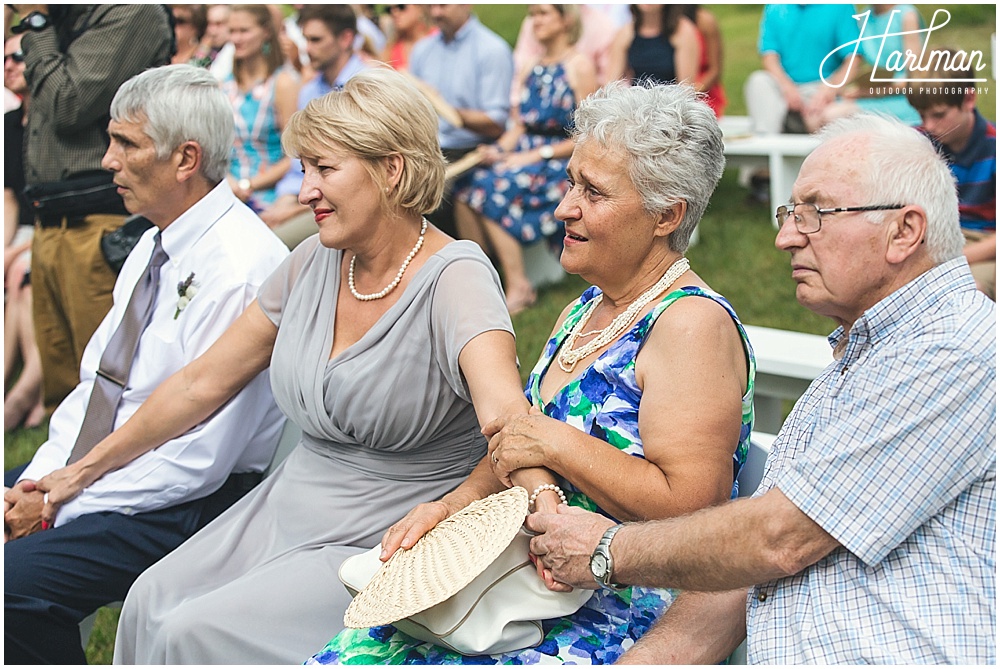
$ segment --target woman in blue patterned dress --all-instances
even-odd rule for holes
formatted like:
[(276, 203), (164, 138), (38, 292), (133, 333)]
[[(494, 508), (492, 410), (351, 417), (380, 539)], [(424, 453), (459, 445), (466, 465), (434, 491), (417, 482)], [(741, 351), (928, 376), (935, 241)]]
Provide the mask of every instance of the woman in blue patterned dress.
[(221, 83), (233, 107), (236, 135), (230, 168), (229, 180), (234, 193), (259, 213), (275, 200), (275, 185), (289, 169), (290, 160), (282, 151), (280, 139), (282, 130), (296, 107), (299, 85), (298, 76), (285, 67), (276, 27), (266, 5), (236, 5), (231, 10), (229, 28), (234, 51), (233, 72)]
[[(570, 505), (600, 512), (620, 522), (677, 516), (736, 496), (735, 477), (745, 460), (752, 424), (754, 359), (746, 334), (730, 304), (690, 270), (684, 252), (724, 168), (722, 137), (712, 110), (687, 86), (641, 84), (631, 88), (613, 82), (582, 102), (575, 115), (576, 145), (568, 165), (570, 187), (555, 213), (567, 226), (561, 265), (595, 284), (565, 309), (527, 383), (530, 413), (502, 416), (483, 428), (491, 440), (488, 461), (497, 480), (509, 486), (512, 473), (543, 466), (554, 474)], [(310, 661), (321, 663), (613, 663), (673, 601), (674, 592), (632, 586), (622, 590), (598, 589), (575, 615), (543, 621), (545, 640), (537, 647), (500, 655), (468, 657), (414, 639), (392, 626), (344, 630)], [(384, 560), (400, 547), (409, 548), (429, 529), (479, 495), (465, 483), (441, 500), (418, 506), (383, 536)], [(536, 491), (535, 511), (559, 505), (559, 491)], [(551, 590), (567, 590), (538, 561), (540, 576)]]
[(456, 223), (461, 236), (492, 247), (502, 269), (508, 308), (513, 315), (535, 302), (535, 292), (526, 274), (521, 246), (546, 239), (556, 240), (562, 237), (562, 227), (553, 212), (565, 192), (565, 168), (574, 143), (568, 138), (576, 102), (590, 94), (596, 87), (596, 71), (590, 59), (575, 50), (574, 45), (580, 33), (578, 8), (570, 5), (531, 5), (528, 9), (534, 35), (544, 49), (542, 57), (518, 75), (517, 85), (522, 92), (519, 106), (510, 128), (491, 147), (483, 147), (485, 167), (475, 170), (469, 185), (456, 194)]

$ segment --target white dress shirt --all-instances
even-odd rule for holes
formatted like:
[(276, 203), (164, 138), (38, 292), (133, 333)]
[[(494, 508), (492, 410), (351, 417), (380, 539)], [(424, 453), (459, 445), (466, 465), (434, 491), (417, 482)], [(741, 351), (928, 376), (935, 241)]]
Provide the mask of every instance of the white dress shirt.
[[(247, 206), (237, 199), (225, 180), (161, 232), (162, 246), (171, 259), (163, 265), (152, 318), (142, 336), (116, 416), (115, 429), (123, 424), (160, 383), (207, 350), (254, 299), (261, 284), (288, 254), (286, 247)], [(267, 370), (261, 373), (219, 410), (197, 427), (103, 476), (60, 509), (55, 524), (59, 526), (85, 514), (108, 511), (130, 514), (158, 510), (206, 496), (217, 490), (232, 472), (261, 472), (267, 468), (285, 422), (272, 397)], [(135, 285), (144, 273), (153, 250), (156, 227), (146, 232), (126, 261), (113, 289), (114, 305), (88, 343), (81, 362), (81, 382), (54, 411), (49, 426), (49, 439), (40, 447), (20, 479), (37, 480), (65, 465), (80, 431), (102, 354), (121, 321)], [(179, 285), (192, 274), (196, 293), (178, 314)]]

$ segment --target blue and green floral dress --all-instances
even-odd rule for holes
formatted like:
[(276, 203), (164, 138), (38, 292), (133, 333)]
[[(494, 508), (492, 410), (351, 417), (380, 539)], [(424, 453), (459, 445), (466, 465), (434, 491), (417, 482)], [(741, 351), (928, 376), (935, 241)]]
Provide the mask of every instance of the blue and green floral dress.
[[(537, 647), (500, 655), (463, 656), (442, 647), (417, 640), (389, 625), (367, 629), (345, 629), (309, 660), (306, 664), (613, 664), (662, 614), (675, 598), (676, 591), (632, 586), (621, 591), (599, 589), (578, 612), (568, 617), (543, 621), (544, 641)], [(698, 296), (715, 301), (726, 309), (739, 329), (749, 366), (747, 390), (742, 399), (742, 427), (733, 457), (734, 475), (733, 498), (738, 494), (735, 478), (746, 459), (752, 426), (755, 363), (748, 337), (732, 306), (719, 294), (689, 285), (669, 294), (579, 376), (559, 391), (548, 404), (541, 400), (540, 382), (567, 335), (581, 317), (588, 302), (600, 293), (595, 286), (585, 291), (556, 334), (549, 341), (529, 377), (526, 394), (530, 402), (551, 417), (567, 423), (635, 457), (645, 457), (638, 427), (641, 392), (635, 377), (635, 359), (658, 316), (673, 303), (686, 296)], [(561, 480), (570, 504), (611, 516), (570, 482)]]
[[(568, 159), (553, 158), (509, 170), (498, 165), (476, 169), (472, 174), (470, 184), (456, 193), (457, 198), (488, 219), (496, 222), (521, 243), (527, 244), (543, 239), (562, 241), (563, 226), (553, 213), (567, 190), (566, 173)], [(573, 123), (576, 100), (562, 62), (546, 66), (536, 65), (528, 75), (523, 88), (519, 111), (524, 130), (514, 150), (522, 152), (557, 143), (566, 138)]]

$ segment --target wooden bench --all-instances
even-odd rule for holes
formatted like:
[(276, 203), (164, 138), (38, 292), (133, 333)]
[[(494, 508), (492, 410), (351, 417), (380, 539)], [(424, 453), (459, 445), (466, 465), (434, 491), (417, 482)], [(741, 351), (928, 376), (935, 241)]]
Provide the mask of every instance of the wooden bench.
[(782, 400), (797, 400), (808, 386), (832, 361), (832, 352), (826, 337), (815, 335), (749, 325), (745, 327), (755, 354), (757, 367), (755, 381), (755, 427), (767, 433), (777, 433), (783, 421)]

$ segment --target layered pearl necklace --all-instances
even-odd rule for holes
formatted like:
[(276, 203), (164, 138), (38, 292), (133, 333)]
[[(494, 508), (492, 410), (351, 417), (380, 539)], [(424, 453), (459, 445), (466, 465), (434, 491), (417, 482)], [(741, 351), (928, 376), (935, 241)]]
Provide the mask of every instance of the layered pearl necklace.
[[(579, 361), (588, 357), (620, 336), (643, 308), (656, 297), (674, 283), (691, 266), (686, 258), (682, 257), (671, 265), (665, 273), (655, 284), (636, 299), (604, 329), (597, 331), (581, 332), (603, 299), (603, 293), (595, 297), (586, 308), (585, 312), (571, 331), (560, 351), (557, 359), (560, 368), (565, 372), (571, 373)], [(579, 348), (574, 349), (577, 340), (581, 337), (597, 334), (596, 337)]]
[(421, 248), (423, 243), (428, 224), (427, 218), (423, 218), (420, 234), (415, 245), (402, 264), (393, 281), (387, 286), (379, 292), (365, 295), (358, 292), (355, 285), (355, 265), (357, 256), (352, 257), (349, 267), (348, 283), (351, 294), (359, 301), (371, 301), (383, 298), (396, 288), (400, 282), (405, 271), (412, 260)]

